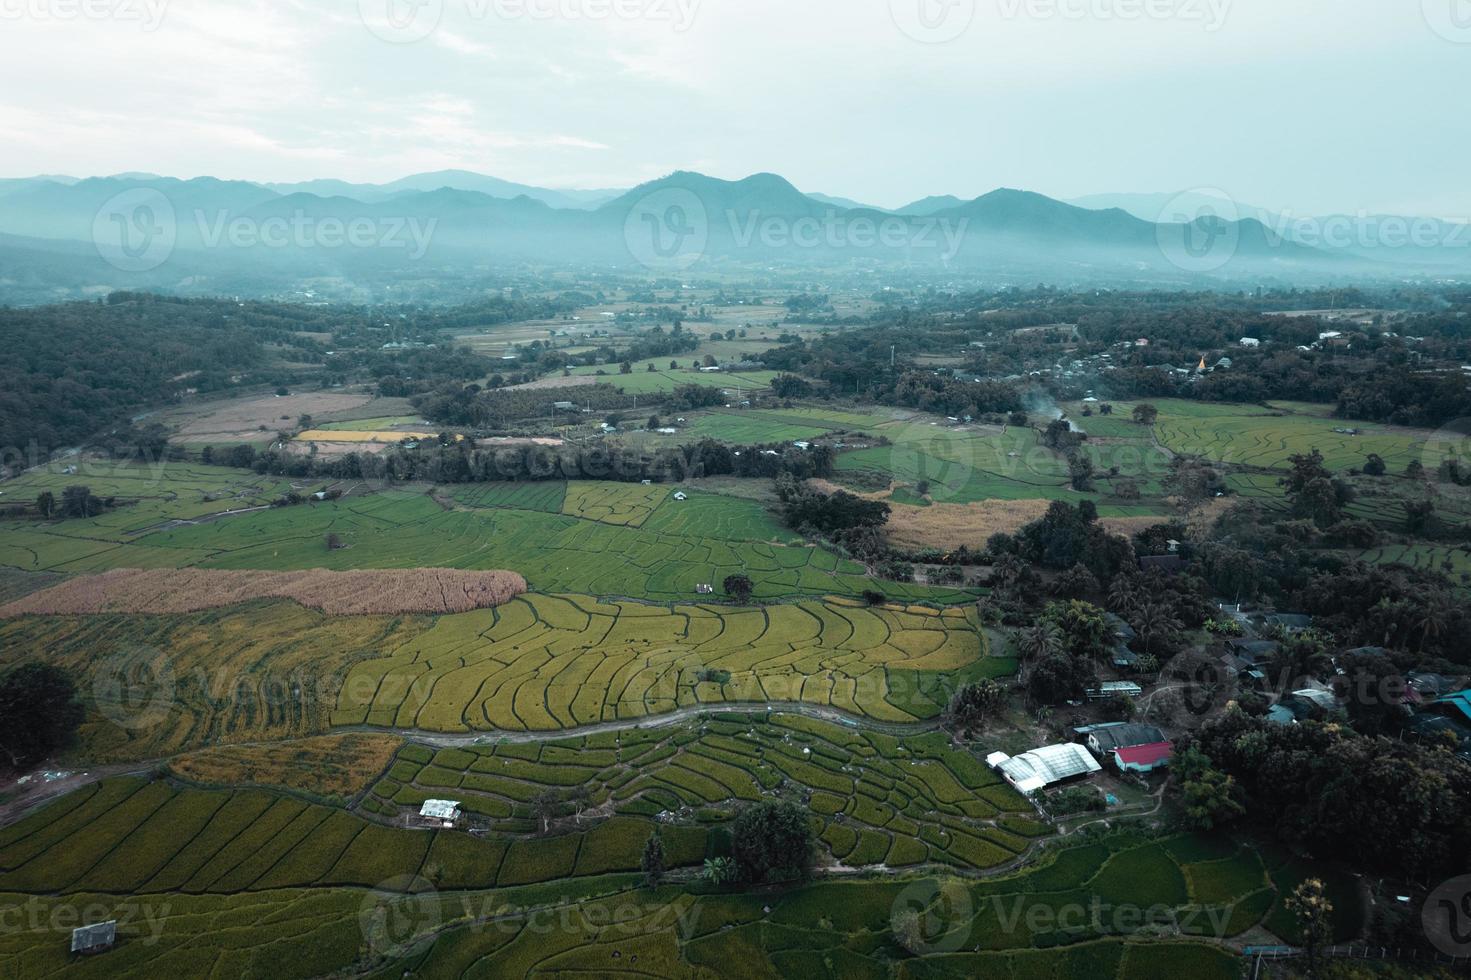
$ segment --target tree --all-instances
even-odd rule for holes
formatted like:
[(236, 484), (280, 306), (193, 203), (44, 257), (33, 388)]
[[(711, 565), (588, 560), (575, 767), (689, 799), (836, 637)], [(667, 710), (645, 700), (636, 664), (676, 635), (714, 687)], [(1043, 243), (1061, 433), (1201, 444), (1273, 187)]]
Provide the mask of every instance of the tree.
[(202, 464), (211, 465), (214, 461), (214, 448), (210, 445), (206, 445), (201, 449), (200, 456)]
[(763, 801), (747, 807), (738, 815), (731, 828), (732, 855), (742, 880), (753, 883), (760, 883), (772, 878), (786, 879), (806, 876), (811, 864), (813, 847), (812, 829), (807, 814), (789, 801)]
[(711, 859), (706, 859), (703, 868), (703, 875), (712, 885), (717, 887), (736, 880), (737, 870), (735, 864), (730, 858), (718, 857)]
[(61, 504), (63, 516), (70, 518), (90, 518), (102, 512), (104, 506), (102, 501), (92, 494), (89, 487), (77, 485), (64, 487)]
[(54, 495), (51, 491), (43, 491), (38, 496), (36, 502), (36, 508), (39, 514), (44, 518), (49, 520), (56, 513), (56, 499)]
[(335, 532), (328, 532), (325, 536), (324, 543), (327, 550), (332, 551), (340, 550), (344, 547), (343, 542), (339, 535)]
[(664, 845), (660, 831), (656, 828), (647, 839), (641, 860), (641, 869), (645, 877), (646, 884), (650, 888), (654, 888), (659, 885), (666, 871), (666, 862)]
[(1049, 705), (1081, 699), (1095, 679), (1096, 675), (1091, 664), (1064, 654), (1052, 654), (1042, 658), (1032, 665), (1027, 675), (1026, 686), (1029, 696), (1034, 703), (1041, 705)]
[(1145, 403), (1135, 406), (1132, 413), (1133, 420), (1140, 425), (1152, 427), (1156, 423), (1159, 413), (1158, 408), (1151, 404)]
[(1069, 655), (1084, 661), (1102, 661), (1111, 653), (1116, 632), (1115, 628), (1102, 609), (1087, 602), (1078, 600), (1051, 603), (1044, 613), (1044, 621), (1055, 626), (1062, 636), (1062, 649)]
[(1318, 975), (1318, 954), (1321, 948), (1332, 941), (1334, 906), (1327, 896), (1325, 884), (1319, 879), (1308, 879), (1298, 886), (1285, 902), (1286, 909), (1293, 914), (1301, 934), (1302, 942), (1308, 957), (1308, 975), (1314, 978)]
[(1242, 815), (1246, 812), (1236, 797), (1237, 791), (1233, 778), (1213, 767), (1212, 760), (1196, 746), (1191, 746), (1179, 755), (1172, 764), (1184, 804), (1186, 823), (1193, 829), (1207, 831)]
[(739, 602), (744, 604), (750, 600), (754, 591), (754, 584), (750, 578), (741, 574), (728, 576), (724, 581), (723, 585), (725, 592)]
[(1383, 458), (1378, 453), (1370, 453), (1363, 468), (1363, 472), (1367, 475), (1377, 477), (1385, 475), (1387, 471), (1387, 466)]
[(0, 677), (0, 751), (4, 752), (13, 767), (23, 769), (37, 764), (57, 750), (69, 745), (85, 716), (85, 710), (77, 695), (75, 684), (67, 673), (51, 665), (28, 663), (17, 667)]
[(953, 722), (967, 731), (982, 725), (1001, 708), (1005, 700), (1005, 693), (999, 684), (991, 679), (984, 679), (964, 686), (952, 696), (947, 712)]
[(620, 374), (627, 375), (632, 373), (633, 367), (631, 362), (625, 360), (620, 365)]
[(1060, 654), (1064, 648), (1064, 638), (1061, 630), (1055, 623), (1040, 621), (1017, 632), (1015, 639), (1017, 649), (1024, 660), (1038, 660), (1048, 656)]
[(862, 592), (862, 598), (866, 604), (872, 607), (884, 606), (887, 602), (887, 596), (883, 593), (876, 590), (867, 589)]
[(551, 820), (556, 816), (560, 809), (558, 793), (555, 789), (546, 789), (537, 795), (532, 802), (532, 810), (535, 821), (540, 825), (540, 831), (543, 835), (549, 832)]

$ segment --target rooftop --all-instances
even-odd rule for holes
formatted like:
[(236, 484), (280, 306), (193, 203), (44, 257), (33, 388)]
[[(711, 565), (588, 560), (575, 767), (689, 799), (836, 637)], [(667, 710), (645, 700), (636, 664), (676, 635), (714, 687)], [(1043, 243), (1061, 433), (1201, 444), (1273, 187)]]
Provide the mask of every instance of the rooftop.
[(1030, 795), (1046, 787), (1079, 776), (1100, 772), (1102, 768), (1083, 746), (1069, 743), (1039, 748), (1015, 757), (1008, 757), (1003, 753), (995, 753), (987, 759), (988, 764), (997, 769), (1021, 792)]

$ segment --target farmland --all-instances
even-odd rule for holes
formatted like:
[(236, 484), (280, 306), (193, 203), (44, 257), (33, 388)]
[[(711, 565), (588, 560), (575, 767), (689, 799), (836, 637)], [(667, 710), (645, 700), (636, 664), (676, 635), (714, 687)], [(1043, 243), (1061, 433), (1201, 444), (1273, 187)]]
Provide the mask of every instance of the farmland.
[[(757, 598), (835, 594), (854, 596), (870, 586), (861, 565), (819, 548), (711, 537), (704, 529), (668, 534), (661, 511), (679, 509), (681, 502), (667, 500), (638, 528), (539, 512), (494, 508), (447, 511), (427, 496), (406, 491), (388, 491), (371, 496), (321, 505), (237, 516), (227, 521), (181, 528), (150, 535), (139, 543), (192, 557), (203, 567), (283, 570), (426, 567), (511, 570), (524, 575), (533, 590), (675, 601), (696, 595), (699, 584), (722, 582), (730, 574), (746, 574), (755, 582)], [(755, 503), (719, 498), (708, 506), (737, 512), (725, 523), (730, 529), (770, 526), (771, 522)], [(892, 597), (924, 601), (959, 601), (965, 593), (908, 584), (883, 584)], [(326, 533), (337, 534), (345, 547), (329, 552), (322, 543)]]
[(746, 610), (704, 606), (655, 607), (572, 596), (531, 595), (491, 612), (446, 617), (382, 657), (358, 662), (347, 676), (333, 723), (452, 732), (491, 730), (551, 731), (600, 722), (659, 715), (683, 707), (728, 703), (804, 702), (886, 721), (905, 722), (937, 715), (946, 695), (924, 686), (930, 672), (976, 670), (984, 661), (983, 639), (966, 613), (875, 609), (836, 603), (805, 603)]
[[(648, 825), (636, 817), (615, 817), (588, 830), (550, 838), (489, 838), (396, 829), (365, 823), (347, 813), (250, 790), (225, 794), (118, 779), (79, 793), (6, 830), (0, 842), (6, 903), (26, 901), (58, 922), (58, 910), (116, 907), (124, 944), (107, 958), (70, 967), (74, 975), (138, 976), (212, 968), (302, 978), (377, 962), (421, 976), (551, 976), (602, 970), (620, 959), (651, 977), (713, 977), (738, 958), (745, 976), (959, 976), (1236, 977), (1239, 963), (1226, 949), (1190, 938), (1239, 936), (1260, 923), (1280, 923), (1284, 895), (1315, 870), (1281, 854), (1215, 837), (1177, 836), (1151, 840), (1125, 833), (1049, 851), (1035, 867), (986, 881), (923, 877), (902, 881), (830, 881), (752, 896), (676, 887), (642, 890), (616, 869), (632, 861)], [(40, 974), (66, 963), (53, 930), (7, 930), (0, 951)], [(714, 836), (694, 827), (663, 831), (673, 864), (688, 864), (715, 847)], [(912, 956), (893, 939), (893, 920), (904, 909), (927, 914), (925, 957)], [(1339, 938), (1357, 930), (1352, 878), (1328, 876)], [(367, 913), (410, 915), (408, 930), (379, 938)], [(205, 942), (200, 926), (238, 936), (225, 947)], [(141, 913), (122, 893), (152, 896)], [(1139, 943), (1163, 928), (1177, 938)], [(603, 744), (597, 751), (650, 751)]]
[[(1230, 405), (1165, 399), (1153, 403), (1161, 412), (1153, 432), (1160, 445), (1172, 451), (1245, 467), (1284, 470), (1290, 467), (1290, 456), (1320, 450), (1329, 469), (1336, 471), (1362, 467), (1370, 453), (1381, 455), (1392, 472), (1400, 473), (1414, 459), (1433, 471), (1456, 451), (1456, 445), (1431, 431), (1338, 419), (1324, 414), (1323, 407), (1280, 402), (1271, 407), (1256, 405)], [(1084, 428), (1101, 435), (1140, 428), (1127, 420), (1134, 403), (1116, 404), (1114, 417), (1080, 420)]]
[[(571, 377), (596, 377), (598, 381), (611, 385), (630, 395), (668, 394), (681, 386), (692, 384), (732, 391), (743, 390), (748, 394), (768, 387), (777, 375), (771, 371), (734, 372), (707, 372), (696, 369), (660, 370), (648, 372), (644, 364), (638, 364), (630, 374), (619, 374), (617, 367), (581, 367), (573, 369)], [(661, 366), (667, 368), (667, 361)]]
[(444, 749), (431, 756), (416, 747), (406, 748), (363, 805), (370, 810), (387, 816), (448, 793), (499, 827), (533, 830), (526, 805), (550, 788), (585, 787), (587, 808), (613, 807), (619, 814), (648, 817), (678, 812), (708, 825), (730, 819), (740, 806), (776, 792), (810, 802), (828, 860), (852, 866), (908, 867), (931, 864), (977, 870), (1008, 863), (1052, 831), (1035, 820), (1033, 808), (967, 751), (954, 748), (942, 732), (901, 738), (778, 713), (767, 716), (717, 715), (699, 723), (538, 744), (505, 743), (496, 748)]
[[(0, 623), (0, 649), (27, 651), (74, 672), (86, 690), (97, 692), (97, 710), (82, 730), (81, 752), (103, 760), (151, 759), (207, 745), (325, 734), (335, 726), (354, 725), (456, 732), (515, 730), (554, 731), (586, 723), (657, 716), (687, 706), (741, 702), (801, 702), (897, 723), (935, 716), (948, 696), (940, 676), (1008, 672), (1009, 662), (988, 660), (969, 614), (814, 602), (761, 609), (689, 606), (657, 607), (579, 597), (530, 595), (495, 610), (437, 617), (327, 616), (292, 603), (264, 602), (188, 615), (27, 616)], [(135, 704), (123, 695), (137, 689), (152, 695)]]
[(69, 615), (111, 612), (162, 614), (195, 612), (264, 599), (287, 599), (331, 615), (462, 612), (499, 605), (526, 591), (526, 582), (514, 573), (449, 570), (423, 568), (391, 571), (305, 572), (264, 572), (188, 569), (120, 570), (77, 578), (0, 607), (0, 618), (29, 614)]

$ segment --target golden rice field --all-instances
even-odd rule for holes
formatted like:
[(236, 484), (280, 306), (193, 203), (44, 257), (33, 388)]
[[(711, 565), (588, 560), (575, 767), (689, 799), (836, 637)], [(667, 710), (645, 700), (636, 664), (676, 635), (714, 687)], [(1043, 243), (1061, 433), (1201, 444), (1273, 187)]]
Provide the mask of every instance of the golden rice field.
[(0, 606), (0, 619), (28, 614), (67, 615), (113, 612), (159, 614), (186, 613), (235, 605), (259, 599), (286, 599), (334, 616), (461, 612), (497, 606), (527, 591), (526, 580), (514, 572), (427, 569), (279, 572), (191, 569), (122, 569), (77, 578)]
[(0, 621), (0, 661), (7, 666), (27, 659), (53, 663), (72, 674), (88, 711), (74, 754), (81, 762), (98, 763), (155, 759), (216, 744), (271, 741), (327, 733), (345, 673), (353, 663), (398, 648), (433, 625), (431, 617), (331, 617), (290, 602), (261, 602), (229, 609), (165, 616), (110, 614), (87, 616), (30, 616)]
[(945, 698), (936, 673), (985, 668), (985, 642), (969, 609), (875, 608), (833, 600), (760, 608), (603, 603), (591, 597), (530, 595), (494, 609), (439, 616), (329, 616), (290, 602), (262, 601), (221, 609), (161, 616), (120, 613), (60, 616), (31, 615), (0, 621), (0, 655), (7, 664), (37, 658), (72, 671), (90, 711), (77, 750), (80, 758), (100, 762), (162, 758), (204, 746), (317, 736), (341, 726), (420, 729), (450, 733), (503, 730), (555, 731), (596, 722), (652, 716), (693, 705), (774, 702), (825, 705), (859, 716), (898, 723), (937, 715)]
[(797, 702), (828, 706), (878, 720), (902, 722), (936, 715), (941, 707), (919, 690), (917, 674), (968, 668), (985, 656), (985, 645), (970, 609), (874, 608), (834, 600), (750, 609), (687, 605), (670, 607), (601, 602), (588, 597), (527, 595), (497, 609), (441, 618), (432, 628), (408, 639), (382, 657), (357, 663), (349, 672), (332, 723), (456, 732), (487, 730), (554, 731), (597, 722), (651, 716), (699, 704)]
[(170, 760), (167, 772), (185, 781), (208, 786), (249, 786), (280, 789), (316, 796), (347, 800), (363, 792), (386, 770), (403, 743), (401, 739), (387, 735), (352, 733), (312, 738), (272, 745), (222, 746), (185, 754)]

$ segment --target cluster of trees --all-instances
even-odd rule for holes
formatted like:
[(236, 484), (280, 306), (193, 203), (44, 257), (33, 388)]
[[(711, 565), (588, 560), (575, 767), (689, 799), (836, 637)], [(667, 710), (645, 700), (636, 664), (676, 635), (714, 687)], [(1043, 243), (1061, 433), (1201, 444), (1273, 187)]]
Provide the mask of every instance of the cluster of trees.
[(1177, 774), (1186, 788), (1187, 804), (1201, 826), (1217, 826), (1242, 817), (1272, 830), (1278, 837), (1318, 855), (1350, 855), (1370, 865), (1398, 875), (1426, 876), (1471, 866), (1471, 768), (1445, 748), (1416, 746), (1396, 739), (1366, 736), (1344, 726), (1311, 722), (1293, 726), (1273, 725), (1233, 709), (1198, 732), (1188, 746), (1199, 754), (1187, 754)]
[[(805, 879), (811, 870), (815, 845), (810, 815), (795, 804), (784, 800), (768, 800), (748, 805), (738, 814), (729, 829), (730, 856), (706, 860), (705, 877), (714, 886), (735, 885), (757, 886), (767, 883)], [(656, 828), (646, 842), (641, 861), (641, 868), (648, 888), (658, 887), (668, 871), (663, 835)]]
[[(778, 480), (776, 488), (783, 518), (787, 525), (807, 535), (826, 538), (853, 546), (855, 542), (866, 537), (874, 539), (889, 520), (891, 508), (887, 503), (865, 499), (844, 491), (825, 493), (803, 482), (785, 477)], [(854, 550), (873, 551), (872, 547), (861, 547)]]
[(28, 662), (0, 675), (0, 751), (11, 769), (23, 771), (43, 761), (54, 753), (70, 744), (85, 717), (85, 709), (78, 697), (74, 682), (67, 673), (54, 666)]
[(1033, 704), (1048, 705), (1082, 699), (1088, 689), (1097, 683), (1099, 669), (1108, 661), (1115, 639), (1115, 629), (1102, 608), (1081, 600), (1051, 602), (1033, 624), (1018, 631), (1014, 642), (1021, 662), (1022, 682)]
[(104, 301), (19, 309), (0, 308), (0, 343), (7, 355), (0, 359), (0, 445), (25, 450), (34, 446), (42, 457), (60, 449), (84, 444), (92, 435), (146, 406), (169, 402), (186, 390), (211, 392), (293, 376), (269, 365), (283, 361), (322, 363), (322, 346), (302, 333), (326, 328), (342, 314), (311, 313), (275, 304), (173, 299), (117, 292)]
[(1111, 581), (1121, 568), (1134, 564), (1134, 552), (1130, 542), (1107, 532), (1099, 523), (1096, 505), (1086, 499), (1073, 507), (1062, 501), (1053, 501), (1042, 518), (1025, 526), (1014, 535), (998, 534), (989, 539), (987, 551), (994, 557), (1011, 556), (1040, 567), (1062, 571), (1081, 565), (1101, 582)]

